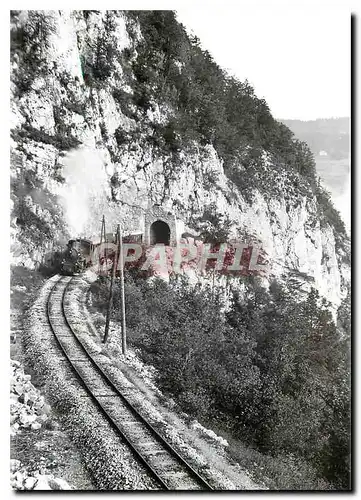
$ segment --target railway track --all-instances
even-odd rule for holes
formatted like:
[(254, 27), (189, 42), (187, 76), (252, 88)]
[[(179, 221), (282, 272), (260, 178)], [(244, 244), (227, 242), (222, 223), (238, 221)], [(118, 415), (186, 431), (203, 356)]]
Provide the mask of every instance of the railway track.
[(83, 343), (72, 327), (69, 318), (66, 313), (66, 291), (73, 278), (60, 277), (49, 294), (47, 304), (47, 316), (49, 324), (59, 347), (70, 365), (73, 372), (80, 383), (103, 416), (122, 440), (126, 442), (136, 457), (162, 489), (169, 490), (213, 490), (209, 484), (136, 409), (103, 370), (94, 358), (94, 354)]

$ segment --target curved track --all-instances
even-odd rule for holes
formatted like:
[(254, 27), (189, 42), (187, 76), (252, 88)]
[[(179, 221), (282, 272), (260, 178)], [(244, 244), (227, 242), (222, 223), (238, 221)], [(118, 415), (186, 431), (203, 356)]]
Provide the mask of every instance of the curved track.
[(158, 432), (135, 408), (104, 371), (94, 358), (97, 353), (92, 353), (83, 343), (72, 327), (66, 313), (66, 291), (73, 278), (60, 277), (49, 294), (47, 305), (47, 315), (49, 324), (57, 342), (77, 378), (101, 413), (121, 439), (126, 442), (137, 458), (161, 487), (167, 490), (210, 490), (214, 489), (200, 475)]

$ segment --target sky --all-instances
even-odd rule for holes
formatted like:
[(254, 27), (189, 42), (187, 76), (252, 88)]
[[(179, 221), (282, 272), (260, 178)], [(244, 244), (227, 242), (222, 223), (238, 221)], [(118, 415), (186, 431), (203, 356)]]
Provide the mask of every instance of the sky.
[(254, 88), (257, 96), (266, 100), (274, 117), (280, 119), (294, 119), (311, 120), (319, 118), (350, 116), (350, 66), (351, 48), (350, 7), (341, 4), (325, 6), (317, 4), (313, 5), (309, 3), (297, 6), (293, 4), (280, 4), (233, 3), (231, 8), (222, 8), (220, 3), (203, 8), (194, 5), (176, 9), (179, 21), (186, 26), (187, 31), (196, 35), (201, 41), (202, 47), (210, 52), (217, 63), (231, 74), (243, 81), (247, 79)]

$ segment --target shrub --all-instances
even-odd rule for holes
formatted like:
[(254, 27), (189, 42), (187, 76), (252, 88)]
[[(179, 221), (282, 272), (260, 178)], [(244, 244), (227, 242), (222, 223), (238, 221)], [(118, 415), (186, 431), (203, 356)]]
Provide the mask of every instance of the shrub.
[(65, 100), (63, 104), (65, 108), (72, 112), (73, 112), (82, 116), (84, 116), (86, 110), (86, 106), (85, 103), (77, 102), (72, 102), (68, 100)]
[[(199, 40), (189, 37), (182, 25), (178, 23), (172, 11), (126, 11), (127, 23), (131, 32), (135, 23), (139, 24), (143, 38), (138, 40), (134, 37), (134, 46), (137, 56), (132, 62), (132, 68), (137, 80), (134, 102), (144, 113), (150, 108), (153, 100), (172, 108), (175, 113), (172, 123), (166, 126), (161, 135), (155, 134), (149, 141), (167, 154), (180, 148), (185, 148), (195, 140), (202, 144), (212, 143), (224, 164), (225, 173), (235, 184), (250, 203), (255, 189), (261, 190), (266, 197), (282, 196), (279, 180), (282, 173), (286, 179), (290, 177), (301, 180), (295, 190), (296, 194), (312, 197), (316, 192), (315, 160), (307, 144), (297, 139), (287, 126), (273, 118), (265, 99), (258, 99), (249, 81), (241, 82), (230, 76), (216, 64), (209, 53), (201, 49)], [(343, 233), (342, 223), (334, 209), (328, 205), (323, 211), (325, 218), (337, 232)], [(262, 155), (265, 150), (269, 155), (272, 165), (265, 171)], [(325, 204), (324, 200), (320, 199), (320, 205)]]
[(19, 70), (17, 77), (16, 84), (20, 95), (31, 90), (34, 80), (45, 73), (46, 69), (46, 52), (49, 46), (50, 35), (55, 32), (55, 28), (52, 18), (46, 12), (28, 10), (25, 23), (20, 24), (18, 17), (20, 11), (13, 11), (12, 16), (11, 37), (11, 55), (18, 54), (19, 58)]
[(48, 134), (44, 130), (40, 130), (28, 124), (24, 124), (20, 129), (13, 130), (11, 133), (13, 140), (26, 139), (32, 140), (34, 141), (52, 145), (61, 150), (66, 151), (77, 147), (81, 142), (76, 138), (70, 135), (65, 134), (61, 133), (57, 133), (53, 135)]
[[(49, 241), (53, 241), (56, 234), (63, 226), (61, 210), (57, 202), (56, 197), (49, 192), (43, 186), (41, 182), (32, 171), (24, 170), (19, 178), (12, 179), (11, 184), (11, 191), (14, 202), (12, 216), (16, 218), (16, 224), (21, 228), (19, 239), (25, 246), (36, 246), (43, 249)], [(34, 209), (38, 206), (47, 211), (51, 218), (50, 222), (45, 221)], [(29, 198), (31, 196), (31, 205)]]
[(118, 127), (115, 131), (114, 135), (118, 146), (122, 146), (124, 144), (128, 143), (130, 139), (130, 135), (120, 127)]
[[(217, 208), (215, 203), (212, 203), (204, 209), (203, 215), (198, 221), (194, 221), (197, 231), (201, 231), (200, 236), (202, 240), (206, 243), (211, 243), (215, 244), (227, 242), (229, 239), (230, 230), (232, 223), (229, 218), (225, 216), (218, 213)], [(204, 223), (208, 223), (206, 229), (204, 229)]]
[(135, 90), (132, 98), (135, 105), (142, 109), (143, 113), (145, 112), (152, 107), (151, 101), (152, 99), (152, 95), (149, 89), (138, 86)]
[(322, 188), (318, 187), (316, 192), (318, 204), (319, 212), (319, 216), (322, 226), (328, 223), (335, 229), (336, 233), (342, 235), (346, 235), (346, 230), (345, 225), (341, 218), (340, 213), (335, 209), (331, 200), (330, 194)]
[[(264, 453), (279, 457), (279, 463), (285, 457), (299, 466), (300, 476), (293, 481), (286, 477), (280, 478), (281, 485), (288, 481), (291, 488), (304, 482), (328, 488), (349, 489), (349, 432), (350, 428), (349, 349), (347, 343), (340, 342), (334, 323), (325, 303), (319, 304), (319, 296), (313, 289), (304, 301), (295, 300), (292, 294), (274, 281), (268, 292), (253, 279), (244, 280), (245, 291), (242, 297), (234, 291), (231, 306), (225, 316), (222, 312), (224, 306), (217, 289), (191, 287), (183, 276), (168, 284), (160, 280), (148, 281), (127, 276), (125, 296), (130, 341), (140, 349), (144, 361), (153, 365), (157, 370), (157, 381), (162, 389), (176, 399), (182, 408), (208, 425), (213, 424)], [(100, 281), (92, 285), (95, 305), (104, 309), (107, 298), (107, 287)], [(119, 286), (116, 282), (114, 300), (115, 318), (120, 321), (120, 303)]]
[(132, 109), (133, 105), (134, 107), (133, 100), (133, 96), (130, 94), (120, 89), (114, 89), (112, 94), (115, 100), (120, 106), (122, 113), (130, 118), (134, 119), (138, 119), (137, 118)]
[(100, 123), (100, 127), (101, 135), (104, 141), (107, 142), (109, 138), (109, 136), (106, 127), (104, 123)]

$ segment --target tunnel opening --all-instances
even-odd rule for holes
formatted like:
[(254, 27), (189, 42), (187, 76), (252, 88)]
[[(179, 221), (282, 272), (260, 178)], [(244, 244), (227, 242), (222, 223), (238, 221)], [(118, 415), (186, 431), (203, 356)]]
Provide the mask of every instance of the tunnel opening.
[(168, 224), (160, 220), (156, 220), (150, 227), (150, 245), (163, 244), (169, 246), (170, 244), (170, 228)]

